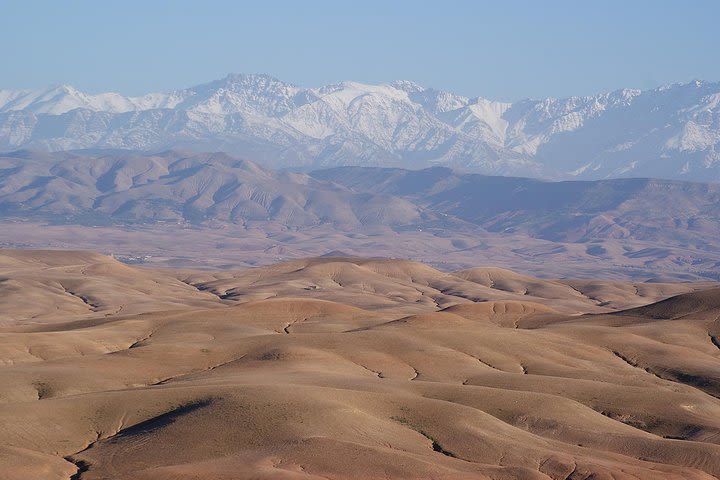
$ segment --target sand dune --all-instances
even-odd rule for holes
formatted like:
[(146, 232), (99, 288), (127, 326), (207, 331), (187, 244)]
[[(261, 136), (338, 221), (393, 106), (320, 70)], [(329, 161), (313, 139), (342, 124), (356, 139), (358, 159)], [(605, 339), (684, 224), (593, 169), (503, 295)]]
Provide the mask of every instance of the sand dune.
[(108, 257), (86, 252), (4, 251), (0, 255), (0, 426), (0, 468), (7, 479), (355, 479), (362, 478), (459, 479), (710, 479), (720, 477), (720, 293), (717, 284), (637, 284), (597, 280), (541, 280), (500, 269), (479, 268), (453, 273), (442, 272), (417, 262), (339, 257), (304, 259), (264, 267), (230, 271), (157, 270), (126, 266)]

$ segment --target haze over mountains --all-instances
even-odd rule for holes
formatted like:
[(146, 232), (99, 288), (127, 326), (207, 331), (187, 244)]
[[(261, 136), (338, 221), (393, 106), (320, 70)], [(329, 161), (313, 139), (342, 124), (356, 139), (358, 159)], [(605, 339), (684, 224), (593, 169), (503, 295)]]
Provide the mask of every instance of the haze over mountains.
[(265, 264), (288, 258), (335, 253), (420, 259), (444, 269), (457, 269), (479, 264), (507, 267), (542, 276), (598, 276), (640, 279), (716, 279), (720, 263), (720, 185), (649, 179), (555, 182), (459, 173), (441, 166), (417, 171), (398, 169), (346, 167), (313, 171), (309, 174), (276, 171), (222, 153), (206, 154), (169, 151), (154, 155), (127, 153), (99, 154), (17, 152), (0, 156), (0, 214), (5, 226), (0, 234), (0, 245), (12, 247), (55, 248), (90, 248), (135, 259), (150, 256), (169, 265), (230, 266)]
[(708, 181), (720, 181), (720, 83), (695, 81), (643, 91), (627, 89), (585, 97), (497, 102), (479, 97), (469, 98), (403, 81), (378, 86), (348, 82), (316, 88), (301, 88), (264, 75), (230, 75), (220, 80), (178, 91), (129, 98), (115, 93), (88, 95), (66, 85), (42, 91), (0, 91), (0, 152), (24, 148), (54, 151), (76, 149), (125, 149), (153, 152), (174, 148), (228, 152), (273, 167), (314, 168), (345, 165), (368, 166), (397, 166), (414, 169), (442, 165), (483, 173), (561, 179), (598, 179), (620, 177), (653, 177)]

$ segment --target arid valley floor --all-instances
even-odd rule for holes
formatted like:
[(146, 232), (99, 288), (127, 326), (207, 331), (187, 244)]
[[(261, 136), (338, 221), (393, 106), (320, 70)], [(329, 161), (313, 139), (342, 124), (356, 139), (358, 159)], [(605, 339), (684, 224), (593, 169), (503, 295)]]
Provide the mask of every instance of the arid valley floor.
[(720, 477), (720, 287), (715, 283), (635, 283), (606, 280), (542, 280), (496, 268), (477, 268), (448, 273), (411, 261), (330, 257), (296, 260), (269, 266), (223, 271), (176, 270), (129, 266), (105, 256), (89, 252), (6, 250), (0, 252), (0, 477), (4, 479), (155, 479), (710, 479)]

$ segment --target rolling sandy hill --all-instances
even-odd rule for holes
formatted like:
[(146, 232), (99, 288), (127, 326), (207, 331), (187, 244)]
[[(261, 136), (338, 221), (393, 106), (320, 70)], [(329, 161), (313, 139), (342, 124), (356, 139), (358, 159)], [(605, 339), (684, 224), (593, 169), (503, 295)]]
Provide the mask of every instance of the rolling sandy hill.
[(576, 281), (536, 279), (498, 268), (477, 268), (449, 274), (412, 261), (334, 257), (303, 259), (263, 267), (223, 271), (194, 271), (129, 267), (110, 258), (87, 252), (1, 251), (2, 300), (0, 304), (0, 468), (7, 479), (360, 479), (365, 478), (466, 479), (710, 479), (720, 477), (720, 292), (716, 284), (627, 283), (597, 279)]

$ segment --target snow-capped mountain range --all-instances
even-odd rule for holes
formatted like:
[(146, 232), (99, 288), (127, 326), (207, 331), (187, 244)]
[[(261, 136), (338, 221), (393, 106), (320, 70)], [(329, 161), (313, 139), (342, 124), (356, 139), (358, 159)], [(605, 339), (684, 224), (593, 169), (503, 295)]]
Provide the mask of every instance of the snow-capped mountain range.
[(0, 91), (0, 152), (27, 149), (56, 151), (82, 149), (125, 149), (149, 152), (178, 148), (206, 151), (224, 151), (275, 167), (313, 168), (344, 165), (422, 167), (444, 165), (482, 173), (552, 178), (600, 179), (614, 177), (657, 177), (720, 182), (720, 83), (695, 81), (643, 91), (626, 89), (592, 96), (560, 99), (524, 100), (512, 103), (497, 102), (480, 97), (470, 98), (401, 81), (380, 85), (347, 82), (316, 88), (302, 88), (265, 75), (231, 75), (223, 79), (183, 90), (129, 97), (115, 93), (87, 94), (66, 85), (40, 91)]

